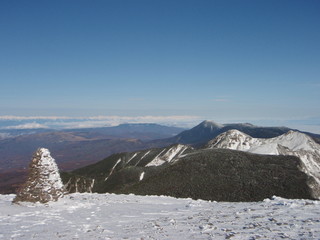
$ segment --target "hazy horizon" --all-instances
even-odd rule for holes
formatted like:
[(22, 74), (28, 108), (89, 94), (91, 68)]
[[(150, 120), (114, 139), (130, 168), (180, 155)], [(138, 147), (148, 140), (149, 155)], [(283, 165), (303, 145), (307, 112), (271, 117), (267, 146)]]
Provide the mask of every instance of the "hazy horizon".
[(273, 121), (262, 119), (257, 119), (250, 122), (238, 120), (228, 122), (218, 121), (215, 119), (206, 119), (199, 116), (193, 116), (173, 115), (171, 116), (89, 116), (91, 117), (83, 116), (74, 117), (62, 116), (0, 116), (0, 130), (10, 130), (45, 129), (55, 129), (59, 130), (68, 129), (73, 129), (105, 127), (117, 126), (121, 124), (158, 124), (166, 126), (171, 126), (185, 128), (191, 128), (206, 120), (214, 122), (218, 124), (245, 123), (253, 124), (253, 125), (265, 127), (288, 127), (294, 129), (320, 134), (320, 128), (317, 129), (314, 124), (309, 126), (303, 125), (297, 121), (292, 120), (291, 124), (287, 125), (283, 125), (281, 121)]

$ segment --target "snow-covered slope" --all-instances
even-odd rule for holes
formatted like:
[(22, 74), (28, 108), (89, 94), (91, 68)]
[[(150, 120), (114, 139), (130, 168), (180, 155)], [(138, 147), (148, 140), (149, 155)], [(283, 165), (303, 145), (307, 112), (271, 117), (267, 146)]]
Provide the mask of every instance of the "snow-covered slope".
[(254, 138), (237, 130), (230, 130), (221, 134), (207, 144), (207, 148), (219, 148), (230, 149), (249, 152), (259, 154), (282, 155), (291, 155), (299, 157), (301, 160), (302, 165), (301, 166), (302, 170), (312, 178), (308, 184), (312, 191), (315, 198), (320, 198), (320, 145), (315, 142), (312, 138), (300, 132), (290, 131), (278, 137), (268, 139)]
[(85, 240), (110, 239), (114, 240), (123, 239), (173, 239), (177, 240), (192, 239), (306, 239), (320, 239), (320, 223), (319, 219), (320, 211), (319, 201), (301, 200), (292, 200), (275, 197), (259, 202), (211, 202), (199, 200), (183, 199), (177, 199), (168, 197), (100, 194), (87, 194), (74, 194), (68, 195), (56, 202), (51, 202), (45, 205), (36, 203), (24, 203), (17, 205), (10, 204), (15, 195), (0, 195), (0, 239), (24, 240), (31, 239), (39, 240), (48, 239), (68, 240), (72, 239)]

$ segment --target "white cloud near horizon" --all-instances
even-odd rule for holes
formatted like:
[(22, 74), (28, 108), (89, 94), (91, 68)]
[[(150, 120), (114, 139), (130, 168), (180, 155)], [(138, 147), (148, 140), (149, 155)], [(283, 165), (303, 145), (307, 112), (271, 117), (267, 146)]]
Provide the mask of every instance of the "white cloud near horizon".
[(21, 122), (26, 121), (33, 121), (32, 123), (28, 122), (22, 124), (16, 125), (12, 124), (9, 126), (0, 126), (0, 128), (5, 129), (25, 129), (48, 128), (59, 129), (82, 128), (90, 128), (99, 127), (116, 126), (120, 124), (127, 123), (154, 123), (167, 125), (186, 126), (192, 126), (192, 124), (196, 123), (202, 119), (198, 116), (175, 115), (171, 116), (102, 116), (82, 117), (50, 116), (0, 116), (0, 121), (17, 121)]
[(49, 127), (43, 124), (39, 124), (39, 123), (34, 122), (32, 123), (27, 123), (13, 126), (9, 126), (2, 128), (5, 129), (15, 129), (17, 130), (22, 129), (20, 130), (25, 129), (36, 129), (45, 128), (49, 128)]

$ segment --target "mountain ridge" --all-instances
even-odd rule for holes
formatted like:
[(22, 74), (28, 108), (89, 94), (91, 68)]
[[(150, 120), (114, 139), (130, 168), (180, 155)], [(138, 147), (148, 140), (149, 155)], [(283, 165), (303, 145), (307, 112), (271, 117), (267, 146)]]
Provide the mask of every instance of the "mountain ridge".
[(230, 149), (259, 154), (278, 155), (289, 155), (296, 156), (301, 160), (302, 164), (301, 168), (310, 178), (309, 185), (312, 190), (314, 197), (320, 199), (320, 145), (315, 142), (311, 137), (306, 135), (306, 134), (295, 131), (289, 131), (286, 133), (277, 137), (266, 139), (254, 138), (237, 130), (230, 130), (221, 134), (214, 139), (208, 142), (206, 147), (209, 148)]
[[(44, 132), (34, 135), (24, 135), (0, 141), (0, 150), (1, 162), (0, 173), (4, 182), (0, 185), (2, 193), (8, 193), (13, 192), (17, 185), (21, 183), (26, 175), (27, 160), (32, 156), (32, 152), (40, 146), (48, 147), (56, 157), (57, 162), (62, 170), (70, 170), (77, 169), (83, 166), (87, 166), (115, 153), (136, 151), (146, 149), (164, 147), (175, 144), (190, 145), (194, 147), (203, 147), (207, 142), (221, 133), (230, 129), (235, 128), (242, 130), (257, 137), (273, 137), (278, 136), (291, 129), (284, 127), (259, 127), (248, 123), (230, 124), (221, 124), (210, 121), (204, 121), (193, 128), (184, 131), (172, 137), (154, 140), (147, 140), (156, 136), (158, 131), (163, 136), (163, 129), (167, 129), (170, 136), (174, 133), (170, 130), (180, 130), (156, 124), (123, 124), (112, 128), (118, 133), (112, 136), (103, 131), (110, 128), (98, 128), (92, 129), (88, 132), (84, 129), (79, 129), (64, 131)], [(309, 135), (316, 137), (320, 135), (309, 133)], [(140, 140), (135, 137), (141, 137), (145, 140)]]
[[(253, 144), (260, 141), (236, 130), (230, 130), (210, 142), (203, 148), (195, 149), (186, 145), (176, 144), (166, 148), (144, 150), (143, 152), (122, 153), (113, 155), (98, 163), (72, 172), (79, 175), (70, 182), (70, 176), (64, 180), (70, 184), (66, 187), (70, 190), (80, 187), (73, 185), (81, 180), (95, 182), (88, 191), (125, 193), (146, 194), (167, 194), (180, 197), (204, 198), (208, 200), (245, 201), (257, 200), (272, 193), (283, 196), (315, 198), (320, 199), (319, 190), (320, 183), (315, 175), (317, 169), (308, 167), (313, 159), (299, 159), (303, 156), (309, 156), (305, 151), (311, 151), (314, 147), (307, 148), (304, 141), (300, 141), (296, 138), (306, 139), (316, 146), (319, 146), (309, 137), (302, 133), (297, 133), (292, 131), (277, 137), (275, 139), (286, 139), (291, 137), (292, 149), (286, 150), (291, 146), (287, 145), (281, 147), (281, 154), (271, 152), (267, 155), (262, 154), (245, 153), (239, 149), (250, 149), (250, 145), (242, 143), (246, 141)], [(228, 136), (226, 144), (218, 145), (210, 145), (213, 141), (217, 144), (224, 140), (221, 136)], [(277, 147), (278, 143), (273, 144), (272, 139), (261, 140)], [(201, 185), (205, 186), (208, 195), (203, 193)], [(268, 189), (264, 192), (261, 188), (261, 183)], [(231, 133), (237, 134), (238, 138), (232, 137)], [(237, 188), (243, 189), (243, 193), (238, 192)], [(232, 192), (220, 188), (224, 186)], [(240, 137), (245, 141), (237, 141)], [(295, 189), (296, 185), (302, 188)], [(257, 176), (254, 172), (261, 174)], [(235, 142), (237, 147), (233, 147)], [(272, 149), (268, 146), (267, 150)]]
[(188, 144), (198, 147), (202, 146), (222, 133), (232, 129), (235, 129), (245, 133), (253, 137), (260, 138), (270, 138), (279, 136), (291, 130), (301, 132), (306, 134), (312, 137), (316, 141), (320, 144), (320, 135), (316, 134), (297, 130), (286, 127), (268, 127), (256, 126), (252, 124), (248, 123), (237, 123), (223, 124), (219, 124), (213, 121), (204, 120), (199, 124), (192, 128), (184, 131), (173, 137), (165, 139), (157, 140), (152, 141), (155, 142), (167, 142), (173, 144), (175, 143)]

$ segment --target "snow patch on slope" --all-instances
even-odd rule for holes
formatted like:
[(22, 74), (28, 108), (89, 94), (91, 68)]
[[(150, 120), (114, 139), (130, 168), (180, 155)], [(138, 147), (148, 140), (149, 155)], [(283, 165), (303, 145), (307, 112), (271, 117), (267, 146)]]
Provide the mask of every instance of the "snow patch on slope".
[(167, 149), (165, 149), (161, 152), (150, 162), (146, 165), (146, 167), (155, 166), (159, 166), (165, 163), (169, 163), (178, 158), (185, 150), (189, 148), (188, 146), (179, 144), (168, 149), (165, 153), (166, 154), (160, 155)]
[(110, 176), (111, 176), (114, 171), (114, 170), (119, 163), (121, 162), (121, 158), (117, 160), (117, 161), (111, 170), (109, 174), (105, 179), (106, 182)]
[(144, 177), (145, 173), (146, 172), (143, 172), (140, 174), (139, 181), (142, 181)]
[(146, 152), (135, 165), (136, 167), (141, 161), (141, 160), (145, 158), (151, 151), (152, 150), (150, 150)]
[(135, 158), (139, 152), (135, 153), (134, 153), (132, 157), (128, 160), (126, 164), (129, 164), (131, 160)]

